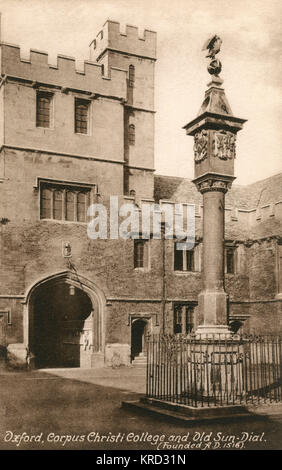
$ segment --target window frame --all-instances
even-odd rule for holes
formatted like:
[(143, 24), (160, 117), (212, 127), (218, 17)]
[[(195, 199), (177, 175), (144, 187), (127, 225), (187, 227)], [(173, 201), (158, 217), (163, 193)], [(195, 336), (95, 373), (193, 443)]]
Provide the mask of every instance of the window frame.
[[(87, 212), (88, 208), (93, 202), (93, 195), (97, 193), (97, 189), (96, 185), (85, 183), (41, 179), (38, 182), (37, 190), (39, 187), (39, 219), (43, 221), (51, 221), (69, 223), (78, 223), (87, 224)], [(43, 193), (44, 189), (51, 190), (50, 206), (49, 213), (51, 217), (43, 217), (42, 212), (43, 212), (42, 207)], [(85, 193), (85, 215), (84, 220), (78, 220), (78, 197), (80, 193)], [(55, 218), (55, 198), (54, 198), (56, 191), (62, 192), (62, 205), (61, 209), (62, 213), (62, 218)], [(73, 193), (73, 221), (67, 218), (67, 193)]]
[[(228, 275), (233, 275), (237, 274), (238, 270), (237, 250), (237, 246), (226, 244), (225, 243), (224, 250), (224, 273)], [(232, 262), (233, 266), (233, 270), (231, 273), (228, 269), (228, 251), (232, 251), (233, 255), (233, 260)]]
[(135, 86), (135, 66), (132, 64), (129, 65), (128, 80), (128, 85), (130, 88), (134, 88)]
[[(36, 92), (36, 109), (35, 122), (36, 128), (43, 129), (54, 129), (54, 94), (52, 91), (43, 89), (37, 89)], [(49, 124), (50, 125), (46, 126), (41, 125), (39, 120), (38, 117), (39, 112), (38, 111), (39, 105), (39, 101), (40, 97), (48, 97), (49, 99)]]
[[(135, 238), (137, 239), (133, 239), (133, 264), (134, 270), (146, 271), (150, 270), (150, 241), (149, 239)], [(143, 266), (137, 266), (136, 263), (136, 246), (142, 244), (143, 246)]]
[[(184, 334), (186, 335), (192, 333), (195, 327), (195, 308), (198, 303), (191, 301), (185, 302), (173, 302), (173, 334)], [(180, 322), (176, 322), (176, 315), (180, 315)], [(185, 326), (185, 330), (183, 333), (183, 322)], [(180, 331), (176, 331), (176, 326), (181, 327), (177, 329)], [(181, 309), (181, 310), (177, 312), (177, 309)], [(190, 316), (188, 315), (190, 311)], [(184, 321), (182, 320), (184, 316)]]
[[(179, 240), (174, 240), (173, 257), (173, 271), (176, 273), (182, 273), (187, 274), (200, 272), (200, 265), (201, 267), (200, 258), (196, 264), (196, 256), (200, 256), (200, 253), (198, 253), (199, 248), (199, 244), (195, 244), (194, 248), (191, 250), (177, 250), (176, 247), (177, 243), (181, 243), (181, 241)], [(182, 255), (182, 269), (177, 269), (176, 266), (176, 252), (180, 252), (178, 253)], [(188, 258), (187, 256), (188, 252), (193, 253), (192, 262), (192, 269), (188, 269)], [(198, 265), (199, 269), (199, 270), (196, 269), (196, 265)]]
[[(91, 100), (79, 96), (75, 96), (74, 99), (74, 132), (76, 135), (89, 136), (91, 135), (91, 129), (92, 125), (91, 118)], [(80, 101), (80, 104), (84, 104), (83, 103), (87, 105), (87, 132), (80, 132), (76, 130), (77, 128), (77, 103), (79, 103)], [(83, 122), (85, 121), (80, 121)]]
[(135, 146), (136, 140), (136, 129), (135, 124), (131, 123), (128, 127), (128, 145), (131, 146)]
[(6, 320), (6, 325), (10, 326), (11, 324), (12, 326), (12, 322), (11, 309), (9, 308), (1, 308), (0, 311), (0, 318), (5, 318)]

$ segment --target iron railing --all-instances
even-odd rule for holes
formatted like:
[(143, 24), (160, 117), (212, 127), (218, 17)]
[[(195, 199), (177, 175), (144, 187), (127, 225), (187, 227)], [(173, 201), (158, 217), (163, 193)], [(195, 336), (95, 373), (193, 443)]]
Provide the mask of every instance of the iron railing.
[(234, 335), (230, 337), (219, 335), (209, 335), (209, 337), (190, 334), (189, 336), (173, 335), (153, 336), (147, 337), (147, 368), (146, 397), (197, 407), (202, 406), (220, 406), (250, 403), (281, 401), (282, 394), (281, 377), (281, 336)]

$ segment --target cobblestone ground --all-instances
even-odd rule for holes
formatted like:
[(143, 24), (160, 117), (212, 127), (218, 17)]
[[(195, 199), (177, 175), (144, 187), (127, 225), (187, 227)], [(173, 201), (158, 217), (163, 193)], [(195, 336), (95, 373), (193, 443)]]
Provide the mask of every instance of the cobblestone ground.
[[(0, 449), (40, 449), (90, 449), (105, 450), (109, 449), (120, 450), (126, 449), (157, 450), (157, 445), (151, 445), (150, 436), (159, 442), (160, 436), (165, 435), (164, 441), (173, 445), (182, 439), (181, 443), (190, 446), (188, 450), (197, 448), (204, 449), (207, 442), (220, 443), (215, 446), (220, 449), (233, 448), (237, 442), (244, 441), (243, 449), (261, 450), (282, 448), (282, 422), (281, 405), (267, 404), (260, 408), (268, 418), (262, 420), (223, 422), (212, 423), (184, 424), (177, 422), (169, 422), (162, 418), (139, 414), (121, 408), (121, 401), (137, 399), (145, 390), (145, 370), (129, 369), (119, 370), (107, 369), (92, 371), (70, 369), (11, 373), (0, 371)], [(70, 436), (73, 442), (67, 442), (66, 436)]]

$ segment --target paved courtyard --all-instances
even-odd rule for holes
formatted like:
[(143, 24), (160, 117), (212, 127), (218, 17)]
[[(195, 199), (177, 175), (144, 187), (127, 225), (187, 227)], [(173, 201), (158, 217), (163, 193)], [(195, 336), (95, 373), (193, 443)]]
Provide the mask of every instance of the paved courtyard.
[(145, 390), (145, 373), (144, 369), (122, 368), (89, 370), (77, 369), (55, 369), (26, 372), (0, 372), (0, 449), (95, 449), (100, 450), (113, 449), (117, 450), (128, 449), (157, 450), (157, 445), (151, 444), (152, 439), (158, 440), (163, 434), (166, 440), (173, 439), (188, 443), (198, 444), (202, 442), (202, 449), (206, 441), (211, 441), (221, 448), (232, 448), (234, 440), (245, 440), (244, 449), (282, 449), (282, 421), (281, 404), (266, 405), (257, 410), (267, 415), (267, 419), (226, 423), (210, 423), (186, 424), (178, 422), (169, 422), (159, 417), (139, 414), (121, 408), (121, 401), (137, 399)]

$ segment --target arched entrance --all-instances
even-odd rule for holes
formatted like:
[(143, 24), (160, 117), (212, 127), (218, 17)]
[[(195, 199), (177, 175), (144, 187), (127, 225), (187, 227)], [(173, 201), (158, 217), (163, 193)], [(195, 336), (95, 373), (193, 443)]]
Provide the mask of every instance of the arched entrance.
[(88, 287), (80, 277), (71, 273), (63, 273), (51, 277), (40, 282), (32, 288), (27, 302), (28, 320), (28, 351), (35, 367), (41, 368), (52, 367), (79, 367), (86, 368), (95, 367), (95, 358), (98, 354), (101, 363), (102, 341), (101, 300), (97, 294)]
[(149, 328), (149, 324), (148, 319), (144, 318), (137, 318), (139, 319), (134, 319), (132, 320), (131, 331), (131, 358), (132, 360), (141, 354), (146, 352), (146, 336), (148, 333)]

